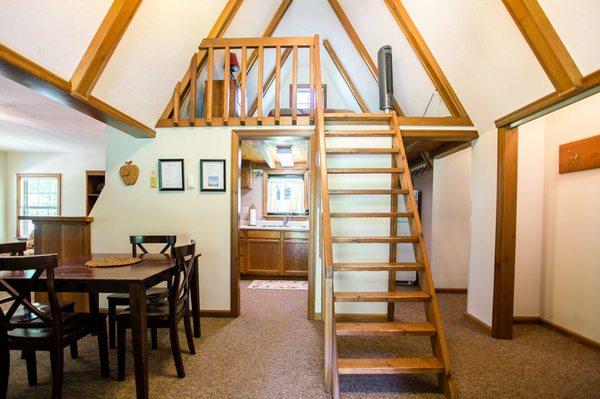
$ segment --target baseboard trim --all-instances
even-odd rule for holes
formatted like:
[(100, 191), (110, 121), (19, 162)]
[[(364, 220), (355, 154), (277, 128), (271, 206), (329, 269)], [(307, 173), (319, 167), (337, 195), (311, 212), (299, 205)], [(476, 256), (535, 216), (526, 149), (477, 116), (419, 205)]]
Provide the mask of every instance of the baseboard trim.
[(596, 351), (600, 352), (600, 342), (598, 342), (557, 324), (543, 318), (535, 316), (516, 316), (513, 320), (514, 324), (534, 324), (539, 325), (564, 336), (574, 341), (590, 348)]
[(481, 332), (487, 335), (491, 336), (492, 331), (491, 326), (488, 325), (476, 317), (472, 315), (467, 312), (464, 313), (464, 318), (471, 324)]
[(436, 293), (453, 294), (467, 294), (467, 288), (436, 288), (435, 291)]

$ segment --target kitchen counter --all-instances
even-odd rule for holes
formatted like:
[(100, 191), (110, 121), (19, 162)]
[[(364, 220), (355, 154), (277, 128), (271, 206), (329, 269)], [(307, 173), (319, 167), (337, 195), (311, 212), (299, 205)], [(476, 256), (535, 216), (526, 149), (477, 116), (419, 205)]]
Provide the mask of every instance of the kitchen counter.
[(282, 226), (282, 221), (264, 221), (266, 220), (257, 221), (257, 226), (252, 226), (248, 225), (246, 220), (242, 220), (240, 225), (240, 229), (245, 230), (263, 230), (286, 231), (290, 231), (309, 232), (309, 225), (308, 221), (290, 221), (287, 227)]

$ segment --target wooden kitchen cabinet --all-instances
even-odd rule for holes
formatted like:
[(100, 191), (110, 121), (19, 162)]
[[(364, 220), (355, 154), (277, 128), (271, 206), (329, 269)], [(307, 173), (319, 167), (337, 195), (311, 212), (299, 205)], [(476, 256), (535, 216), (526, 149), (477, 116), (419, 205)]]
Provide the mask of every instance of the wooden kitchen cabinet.
[(252, 184), (253, 180), (252, 175), (252, 164), (250, 161), (244, 160), (242, 161), (240, 177), (241, 183), (241, 188), (244, 189), (253, 189)]
[(240, 230), (240, 269), (242, 274), (252, 275), (279, 276), (308, 276), (309, 237), (309, 232), (299, 232), (264, 230)]

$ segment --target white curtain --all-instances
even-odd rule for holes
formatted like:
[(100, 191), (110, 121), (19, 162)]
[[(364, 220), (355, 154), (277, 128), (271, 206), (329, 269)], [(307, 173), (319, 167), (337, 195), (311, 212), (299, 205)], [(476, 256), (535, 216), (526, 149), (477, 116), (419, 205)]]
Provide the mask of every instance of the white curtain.
[(277, 199), (278, 189), (278, 184), (277, 179), (268, 179), (267, 184), (267, 213), (278, 213), (278, 203)]
[[(304, 181), (302, 177), (298, 178), (294, 177), (273, 177), (268, 179), (267, 184), (267, 213), (272, 214), (290, 213), (301, 214), (305, 213), (304, 194)], [(286, 190), (289, 190), (289, 197), (286, 198)]]
[(301, 179), (295, 179), (287, 181), (291, 192), (289, 203), (289, 212), (297, 214), (304, 213), (304, 181)]

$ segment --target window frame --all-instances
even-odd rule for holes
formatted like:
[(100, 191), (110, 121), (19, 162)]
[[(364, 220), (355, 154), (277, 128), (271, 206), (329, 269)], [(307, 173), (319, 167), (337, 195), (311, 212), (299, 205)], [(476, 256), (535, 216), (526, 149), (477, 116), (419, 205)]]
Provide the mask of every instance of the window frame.
[[(304, 209), (308, 209), (310, 214), (309, 191), (309, 183), (308, 170), (302, 169), (265, 169), (263, 174), (262, 201), (263, 219), (270, 220), (283, 220), (288, 215), (269, 215), (267, 212), (267, 201), (268, 179), (269, 175), (302, 175), (304, 183)], [(308, 220), (309, 215), (293, 215), (291, 220)]]
[[(327, 84), (322, 84), (323, 93), (324, 107), (325, 108), (327, 108)], [(292, 106), (293, 90), (293, 86), (294, 85), (290, 84), (289, 89), (289, 107), (291, 110)], [(309, 84), (297, 84), (297, 88), (300, 89), (310, 89), (311, 85)], [(298, 109), (305, 109), (303, 108), (299, 108), (298, 106)]]
[(17, 218), (16, 223), (16, 233), (17, 239), (29, 239), (21, 235), (20, 222), (19, 216), (27, 216), (25, 215), (20, 215), (20, 210), (21, 198), (22, 194), (21, 183), (23, 178), (30, 178), (53, 177), (57, 178), (58, 193), (58, 197), (57, 216), (61, 216), (62, 208), (62, 173), (17, 173), (17, 187), (16, 210), (16, 214)]

